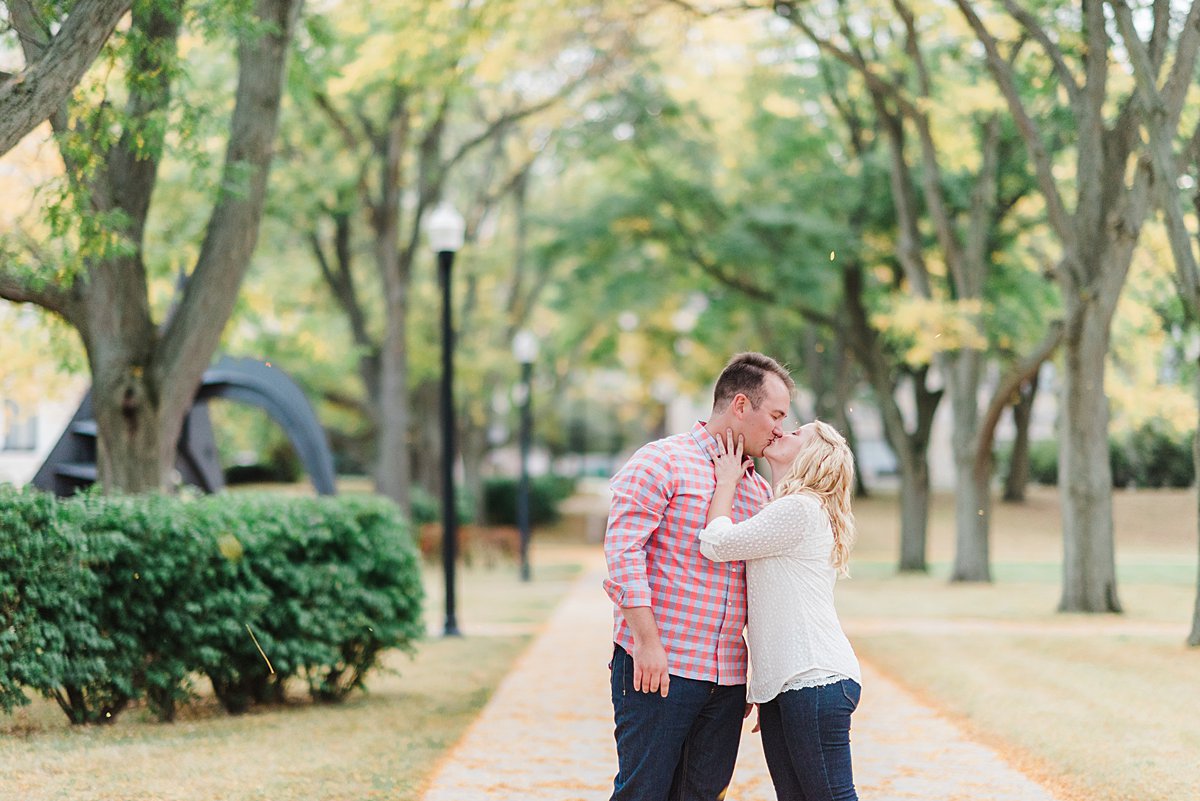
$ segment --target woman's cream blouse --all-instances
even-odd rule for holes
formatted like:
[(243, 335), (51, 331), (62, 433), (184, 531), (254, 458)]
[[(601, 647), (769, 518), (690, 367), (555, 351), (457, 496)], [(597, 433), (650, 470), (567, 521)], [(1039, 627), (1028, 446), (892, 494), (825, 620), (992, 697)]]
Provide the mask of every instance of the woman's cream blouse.
[[(818, 498), (802, 493), (778, 497), (752, 518), (735, 525), (728, 517), (716, 517), (700, 534), (702, 555), (715, 561), (746, 560), (748, 603), (748, 642), (750, 658), (748, 702), (766, 703), (787, 687), (824, 683), (821, 678), (849, 678), (861, 683), (860, 666), (837, 617), (833, 596), (837, 574), (831, 563), (833, 535), (829, 517)], [(806, 682), (808, 677), (818, 677), (818, 681)]]

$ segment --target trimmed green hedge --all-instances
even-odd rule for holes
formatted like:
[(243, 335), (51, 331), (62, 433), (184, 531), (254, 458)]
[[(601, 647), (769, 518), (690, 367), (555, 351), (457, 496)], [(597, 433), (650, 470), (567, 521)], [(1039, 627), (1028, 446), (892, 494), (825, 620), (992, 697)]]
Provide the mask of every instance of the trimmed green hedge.
[[(553, 522), (560, 518), (560, 503), (571, 496), (575, 490), (576, 482), (574, 478), (549, 475), (544, 475), (530, 478), (530, 511), (531, 525), (535, 526)], [(500, 477), (486, 479), (484, 487), (486, 522), (492, 525), (517, 525), (517, 502), (519, 483), (517, 478)]]
[(27, 703), (26, 689), (56, 700), (73, 723), (109, 722), (132, 700), (143, 697), (159, 719), (172, 720), (177, 706), (193, 697), (193, 676), (207, 674), (222, 705), (238, 713), (253, 703), (280, 700), (288, 677), (303, 677), (314, 700), (338, 701), (358, 686), (386, 648), (410, 649), (422, 633), (420, 564), (408, 525), (392, 503), (375, 497), (305, 498), (233, 494), (190, 499), (161, 496), (114, 497), (91, 494), (62, 502), (43, 493), (0, 487), (0, 709)]
[[(1118, 488), (1128, 487), (1147, 488), (1185, 488), (1195, 485), (1195, 473), (1192, 453), (1193, 433), (1177, 433), (1158, 422), (1150, 422), (1131, 432), (1109, 438), (1109, 457), (1113, 487)], [(1030, 444), (1030, 477), (1033, 482), (1055, 486), (1058, 482), (1058, 446), (1056, 441), (1041, 441)], [(1002, 456), (1005, 461), (1008, 457), (1007, 450)]]
[[(422, 487), (414, 485), (410, 490), (411, 520), (417, 525), (443, 521), (442, 498), (431, 493)], [(474, 501), (472, 496), (460, 486), (456, 491), (455, 501), (457, 517), (457, 522), (461, 525), (469, 524), (474, 522)]]

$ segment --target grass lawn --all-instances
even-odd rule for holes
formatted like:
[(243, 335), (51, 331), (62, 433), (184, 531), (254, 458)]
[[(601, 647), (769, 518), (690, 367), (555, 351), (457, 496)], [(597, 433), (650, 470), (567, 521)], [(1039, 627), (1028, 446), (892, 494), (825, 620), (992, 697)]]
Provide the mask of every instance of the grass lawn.
[(209, 695), (183, 710), (175, 724), (156, 723), (143, 707), (125, 711), (111, 727), (73, 728), (54, 704), (41, 699), (0, 720), (0, 798), (4, 801), (151, 801), (173, 799), (192, 801), (388, 799), (394, 801), (414, 800), (444, 750), (455, 743), (579, 571), (580, 552), (552, 544), (534, 549), (535, 582), (520, 584), (513, 565), (459, 572), (458, 620), (465, 637), (447, 639), (439, 636), (443, 614), (441, 569), (427, 569), (427, 618), (436, 633), (420, 644), (415, 658), (391, 653), (386, 665), (393, 670), (368, 677), (369, 693), (356, 695), (339, 707), (309, 704), (303, 686), (294, 688), (294, 703), (234, 717), (225, 714)]
[(1119, 596), (1126, 610), (1123, 615), (1063, 615), (1054, 613), (1059, 599), (1061, 547), (1057, 497), (1051, 490), (1036, 489), (1026, 505), (994, 508), (994, 584), (954, 586), (947, 581), (953, 550), (953, 499), (939, 496), (930, 522), (930, 575), (895, 575), (897, 517), (894, 498), (871, 498), (857, 504), (861, 540), (852, 567), (856, 578), (838, 585), (838, 605), (857, 652), (1031, 773), (1054, 785), (1065, 798), (1099, 801), (1195, 801), (1200, 798), (1200, 650), (1185, 647), (1194, 602), (1197, 564), (1196, 504), (1194, 491), (1120, 492), (1115, 499)]

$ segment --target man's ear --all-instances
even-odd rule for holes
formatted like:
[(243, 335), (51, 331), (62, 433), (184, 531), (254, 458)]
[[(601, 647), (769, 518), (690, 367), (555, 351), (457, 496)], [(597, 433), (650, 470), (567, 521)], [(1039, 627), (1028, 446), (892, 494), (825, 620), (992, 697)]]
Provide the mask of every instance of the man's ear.
[(734, 398), (730, 406), (730, 409), (737, 418), (741, 419), (744, 415), (747, 407), (748, 399), (746, 395), (738, 393)]

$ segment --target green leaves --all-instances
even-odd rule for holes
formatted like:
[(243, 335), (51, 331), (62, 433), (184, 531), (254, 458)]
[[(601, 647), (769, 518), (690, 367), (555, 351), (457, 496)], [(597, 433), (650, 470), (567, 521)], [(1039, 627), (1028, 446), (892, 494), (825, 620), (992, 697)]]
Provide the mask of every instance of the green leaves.
[(26, 688), (56, 699), (74, 723), (110, 722), (129, 702), (142, 696), (159, 719), (172, 720), (178, 706), (193, 697), (193, 677), (206, 673), (224, 707), (235, 713), (255, 702), (280, 700), (287, 677), (303, 676), (316, 700), (339, 700), (359, 686), (387, 648), (410, 649), (423, 632), (418, 558), (406, 523), (392, 503), (372, 497), (303, 499), (253, 495), (218, 496), (191, 500), (161, 496), (120, 497), (91, 495), (63, 502), (45, 494), (0, 488), (0, 707), (6, 711), (27, 702)]

